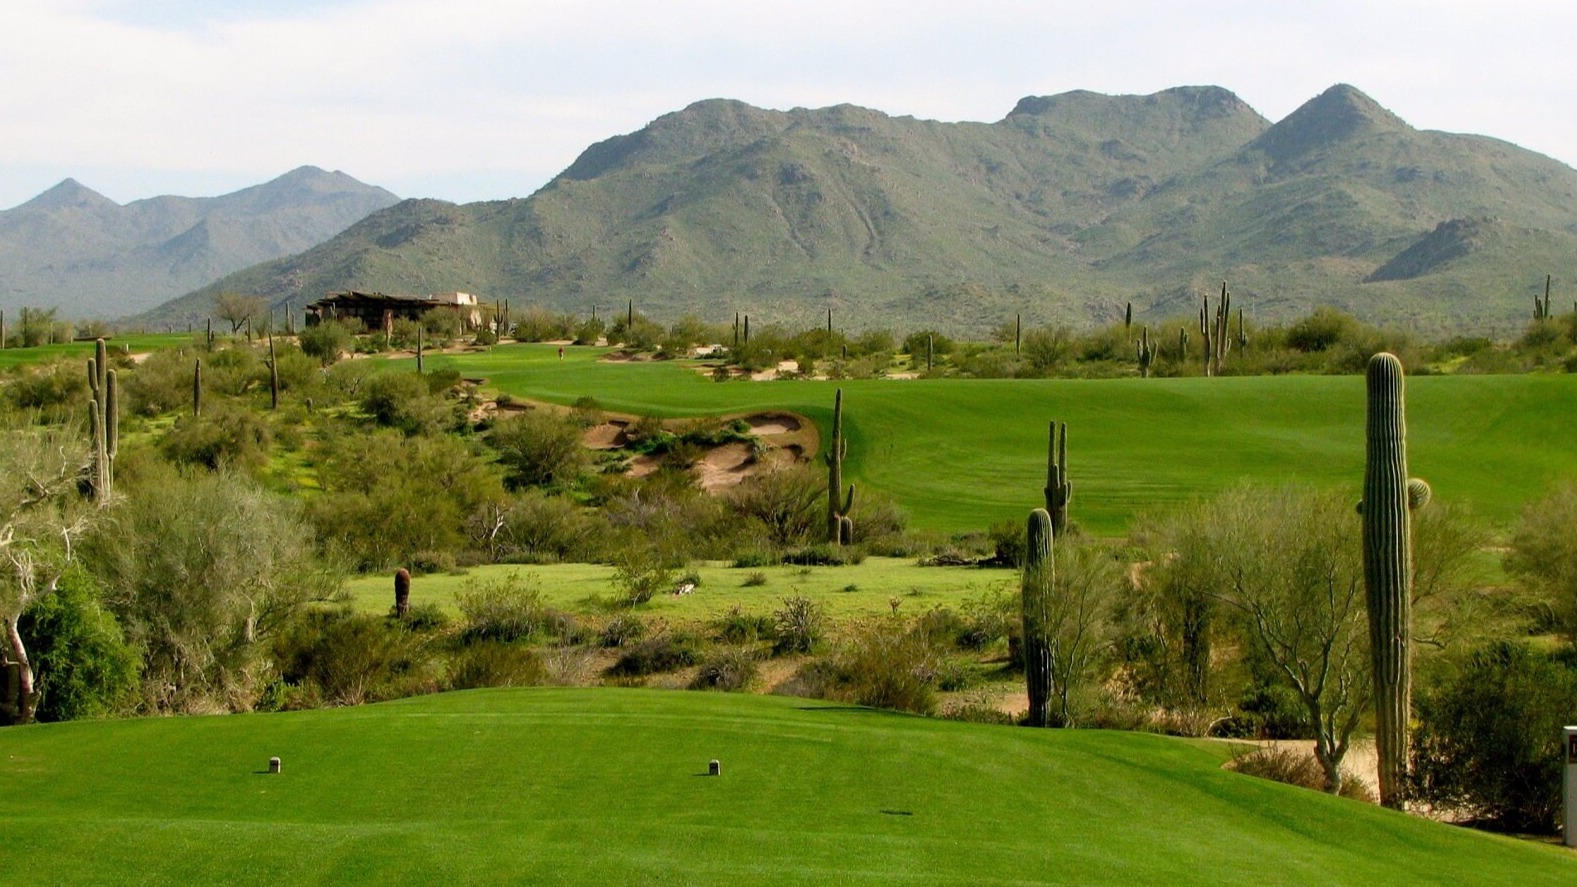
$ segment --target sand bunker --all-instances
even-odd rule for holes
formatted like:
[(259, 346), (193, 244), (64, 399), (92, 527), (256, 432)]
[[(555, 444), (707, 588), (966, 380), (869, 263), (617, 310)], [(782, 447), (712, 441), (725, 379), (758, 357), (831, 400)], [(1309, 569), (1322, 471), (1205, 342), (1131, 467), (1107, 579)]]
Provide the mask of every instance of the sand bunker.
[(600, 450), (619, 449), (628, 443), (626, 432), (628, 422), (621, 420), (610, 420), (586, 430), (582, 437), (583, 446), (592, 449)]

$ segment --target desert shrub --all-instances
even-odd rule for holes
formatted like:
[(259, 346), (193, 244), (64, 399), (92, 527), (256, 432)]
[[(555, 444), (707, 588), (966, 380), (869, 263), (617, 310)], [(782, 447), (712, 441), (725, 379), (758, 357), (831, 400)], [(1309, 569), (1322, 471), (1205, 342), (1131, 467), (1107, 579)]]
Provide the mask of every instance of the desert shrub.
[(1525, 507), (1504, 560), (1506, 570), (1534, 595), (1550, 615), (1550, 619), (1569, 643), (1577, 644), (1577, 535), (1571, 531), (1577, 519), (1577, 483), (1567, 482)]
[[(288, 344), (277, 344), (275, 356), (281, 390), (296, 393), (311, 391), (321, 386), (322, 375), (318, 362), (295, 346)], [(261, 372), (258, 380), (260, 387), (266, 389), (269, 383), (269, 376), (265, 366)]]
[(1019, 624), (1020, 608), (1018, 596), (1004, 588), (965, 601), (962, 606), (964, 622), (960, 632), (953, 640), (958, 647), (968, 650), (979, 650), (1006, 639), (1013, 628)]
[(493, 560), (501, 562), (538, 563), (594, 559), (603, 553), (597, 550), (599, 531), (603, 528), (598, 513), (578, 505), (570, 499), (551, 496), (541, 490), (533, 488), (520, 491), (509, 498), (498, 514), (477, 513), (468, 526), (473, 538), (486, 546)]
[(260, 470), (267, 462), (272, 435), (266, 420), (255, 411), (221, 402), (210, 406), (201, 417), (183, 416), (160, 441), (160, 448), (166, 458), (177, 464), (199, 466), (212, 470), (228, 467), (251, 471)]
[(176, 410), (190, 411), (192, 405), (194, 369), (198, 354), (188, 349), (181, 348), (154, 351), (131, 372), (117, 378), (126, 411), (134, 414), (149, 417)]
[(700, 643), (694, 636), (679, 631), (651, 637), (628, 648), (608, 670), (609, 676), (622, 677), (637, 677), (676, 670), (696, 664), (700, 657)]
[(307, 326), (300, 332), (298, 340), (301, 350), (309, 356), (314, 358), (323, 366), (329, 366), (337, 361), (342, 353), (350, 350), (354, 342), (354, 334), (352, 328), (337, 320), (325, 320), (316, 324)]
[[(1236, 756), (1230, 764), (1231, 769), (1247, 775), (1321, 792), (1325, 786), (1325, 773), (1311, 752), (1297, 750), (1283, 746), (1263, 746)], [(1359, 778), (1348, 775), (1343, 778), (1339, 793), (1343, 797), (1370, 803), (1375, 801), (1372, 790)]]
[(795, 596), (782, 599), (782, 606), (773, 613), (774, 654), (811, 653), (827, 634), (828, 618), (820, 603), (802, 596)]
[(956, 344), (952, 339), (940, 333), (928, 329), (909, 334), (905, 339), (900, 350), (910, 355), (917, 365), (923, 365), (926, 357), (928, 340), (930, 337), (930, 345), (933, 356), (939, 358), (955, 351)]
[(35, 716), (41, 721), (57, 721), (104, 716), (122, 710), (130, 701), (135, 690), (140, 662), (135, 650), (126, 643), (115, 617), (101, 606), (95, 580), (79, 567), (73, 567), (62, 577), (55, 592), (40, 598), (22, 614), (17, 627), (26, 645), (41, 697)]
[(940, 712), (940, 718), (964, 722), (1013, 726), (1016, 718), (993, 705), (985, 702), (972, 701), (963, 704), (947, 707)]
[(690, 685), (691, 689), (734, 691), (743, 690), (756, 676), (759, 670), (757, 653), (747, 648), (727, 648), (713, 651), (705, 657)]
[(751, 644), (774, 637), (775, 629), (774, 617), (763, 614), (752, 614), (743, 612), (739, 607), (734, 606), (726, 614), (713, 622), (715, 637), (722, 642), (736, 645)]
[(588, 457), (581, 440), (581, 425), (574, 416), (537, 409), (521, 415), (508, 417), (496, 422), (486, 437), (488, 444), (498, 452), (498, 461), (506, 468), (505, 483), (509, 488), (571, 486), (586, 468)]
[(455, 690), (489, 687), (533, 686), (542, 683), (545, 678), (545, 669), (540, 656), (529, 647), (489, 640), (463, 646), (453, 653), (448, 664), (447, 687)]
[(82, 363), (72, 360), (58, 360), (20, 371), (18, 376), (0, 389), (9, 404), (19, 409), (49, 411), (62, 407), (75, 407), (87, 399), (88, 393)]
[(309, 501), (309, 516), (325, 549), (335, 551), (362, 569), (380, 569), (412, 565), (419, 553), (428, 552), (452, 557), (468, 547), (467, 529), (484, 522), (478, 517), (499, 506), (504, 496), (495, 467), (481, 459), (466, 440), (451, 435), (407, 437), (390, 429), (372, 433), (344, 434), (326, 438), (317, 450), (317, 477), (323, 493)]
[(542, 602), (540, 591), (533, 580), (512, 572), (505, 577), (488, 581), (470, 581), (456, 596), (456, 603), (466, 621), (460, 637), (466, 643), (481, 641), (514, 642), (527, 640), (544, 628), (547, 609)]
[(1415, 796), (1437, 807), (1457, 811), (1493, 827), (1520, 832), (1551, 833), (1558, 827), (1564, 754), (1561, 727), (1577, 722), (1577, 657), (1569, 652), (1552, 655), (1515, 642), (1498, 642), (1473, 653), (1459, 669), (1415, 697), (1415, 715), (1419, 722), (1412, 746), (1412, 776)]
[(598, 644), (604, 648), (622, 647), (645, 636), (647, 629), (646, 623), (638, 617), (627, 614), (616, 614), (607, 620), (598, 633)]
[(1319, 352), (1329, 350), (1344, 339), (1353, 335), (1358, 329), (1358, 322), (1349, 315), (1331, 307), (1322, 306), (1315, 309), (1312, 314), (1291, 324), (1286, 330), (1285, 339), (1288, 346), (1301, 352)]
[(464, 417), (455, 404), (434, 393), (423, 376), (414, 373), (387, 371), (371, 376), (360, 388), (360, 406), (378, 425), (398, 429), (407, 435), (432, 434), (457, 428), (464, 423)]
[(280, 665), (282, 679), (288, 684), (313, 686), (326, 704), (357, 705), (438, 690), (439, 663), (427, 641), (418, 635), (403, 631), (385, 618), (351, 613), (348, 609), (309, 611), (274, 642), (275, 658)]
[(614, 556), (615, 571), (613, 581), (620, 594), (620, 602), (627, 606), (636, 606), (645, 603), (658, 594), (670, 590), (673, 586), (674, 569), (658, 546), (635, 543), (628, 543), (619, 547)]
[(166, 466), (119, 486), (128, 493), (112, 517), (84, 539), (80, 548), (86, 567), (105, 584), (107, 605), (117, 616), (128, 641), (143, 653), (141, 706), (158, 711), (206, 711), (249, 708), (267, 676), (262, 657), (268, 638), (310, 603), (331, 598), (339, 589), (339, 573), (315, 555), (310, 529), (300, 517), (297, 502), (260, 489), (244, 477), (226, 472), (181, 475)]
[(994, 553), (991, 559), (993, 565), (1017, 569), (1023, 566), (1026, 549), (1026, 534), (1022, 520), (1008, 520), (991, 525), (987, 534)]
[(400, 621), (405, 630), (421, 633), (438, 633), (447, 629), (451, 621), (450, 617), (438, 604), (429, 601), (411, 605), (405, 615)]
[(943, 663), (942, 657), (923, 632), (895, 617), (879, 617), (859, 625), (835, 654), (841, 692), (861, 705), (929, 714), (935, 710), (938, 673)]
[(822, 699), (831, 698), (835, 692), (839, 677), (838, 666), (830, 657), (807, 660), (787, 678), (771, 688), (770, 692), (775, 695)]
[(787, 552), (782, 557), (783, 563), (805, 566), (833, 566), (856, 565), (862, 563), (865, 558), (865, 551), (857, 546), (844, 546), (827, 543), (819, 543)]
[(775, 546), (803, 545), (818, 531), (824, 531), (826, 482), (824, 474), (806, 466), (796, 466), (767, 471), (746, 480), (728, 493), (726, 499), (730, 511), (739, 518), (752, 522), (764, 529), (766, 538)]

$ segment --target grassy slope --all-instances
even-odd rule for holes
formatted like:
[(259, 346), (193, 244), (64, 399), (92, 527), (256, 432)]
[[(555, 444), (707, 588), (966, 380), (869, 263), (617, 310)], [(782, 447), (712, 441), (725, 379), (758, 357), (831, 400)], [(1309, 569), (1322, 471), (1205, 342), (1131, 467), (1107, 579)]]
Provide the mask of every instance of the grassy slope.
[[(694, 594), (682, 596), (659, 595), (635, 611), (642, 617), (687, 624), (718, 618), (737, 606), (744, 614), (767, 615), (780, 607), (783, 597), (804, 596), (820, 602), (835, 617), (876, 615), (890, 612), (890, 599), (899, 598), (902, 612), (913, 615), (938, 604), (957, 608), (962, 602), (1002, 593), (1017, 593), (1019, 578), (1016, 571), (959, 567), (918, 567), (912, 559), (868, 558), (860, 564), (846, 566), (735, 568), (717, 564), (691, 565), (702, 581)], [(458, 614), (454, 595), (482, 585), (514, 579), (539, 590), (546, 605), (576, 612), (597, 611), (618, 598), (612, 566), (593, 564), (555, 564), (527, 566), (495, 565), (477, 566), (461, 576), (438, 574), (413, 577), (411, 594), (413, 603), (435, 603), (451, 614)], [(393, 601), (393, 586), (390, 574), (353, 577), (345, 585), (354, 607), (364, 612), (387, 613)], [(745, 578), (758, 573), (766, 579), (765, 585), (743, 586)]]
[[(446, 694), (359, 708), (286, 714), (65, 724), (13, 729), (4, 734), (0, 839), (8, 851), (6, 883), (430, 884), (435, 883), (913, 884), (1062, 883), (1101, 884), (1572, 884), (1577, 863), (1565, 852), (1461, 830), (1221, 771), (1221, 749), (1151, 735), (1023, 730), (922, 719), (791, 698), (618, 690), (537, 689)], [(282, 776), (260, 774), (271, 754), (284, 759)], [(702, 777), (710, 758), (723, 761), (722, 778)]]
[[(61, 356), (91, 357), (95, 347), (93, 341), (79, 341), (63, 344), (46, 345), (33, 348), (0, 348), (0, 369), (23, 365), (46, 362)], [(189, 344), (193, 341), (194, 334), (186, 333), (136, 334), (116, 336), (106, 340), (112, 351), (124, 346), (137, 353)]]
[[(442, 358), (506, 392), (568, 403), (589, 394), (608, 409), (673, 416), (775, 408), (801, 412), (828, 428), (834, 387), (844, 387), (850, 453), (845, 476), (894, 497), (918, 526), (949, 530), (982, 529), (993, 522), (1019, 518), (1042, 501), (1047, 421), (1055, 418), (1070, 423), (1069, 472), (1075, 486), (1073, 519), (1098, 534), (1120, 533), (1145, 508), (1216, 491), (1245, 479), (1268, 483), (1291, 479), (1350, 488), (1356, 500), (1363, 469), (1364, 392), (1359, 377), (1269, 377), (1084, 381), (911, 380), (901, 381), (715, 383), (677, 363), (608, 363), (596, 361), (597, 349), (570, 348), (561, 362), (553, 346), (504, 346), (489, 353)], [(1569, 434), (1569, 417), (1577, 414), (1577, 378), (1569, 375), (1414, 377), (1408, 385), (1410, 470), (1431, 482), (1441, 500), (1467, 500), (1487, 516), (1504, 522), (1554, 478), (1577, 471), (1577, 439)]]

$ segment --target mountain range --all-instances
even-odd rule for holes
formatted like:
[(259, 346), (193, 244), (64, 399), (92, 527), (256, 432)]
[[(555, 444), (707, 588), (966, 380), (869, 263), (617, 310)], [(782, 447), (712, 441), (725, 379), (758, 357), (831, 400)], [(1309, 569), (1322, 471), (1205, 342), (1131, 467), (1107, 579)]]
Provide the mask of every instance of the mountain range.
[(1494, 138), (1417, 130), (1355, 87), (1336, 84), (1274, 125), (1226, 88), (1181, 87), (1143, 96), (1112, 96), (1083, 91), (1023, 99), (996, 123), (948, 123), (899, 117), (853, 106), (772, 111), (729, 100), (705, 100), (587, 148), (569, 167), (531, 197), (460, 205), (412, 199), (378, 211), (310, 250), (243, 270), (143, 316), (149, 322), (201, 319), (220, 291), (250, 292), (301, 304), (336, 288), (415, 293), (457, 290), (583, 314), (633, 301), (660, 321), (691, 313), (722, 323), (741, 310), (765, 322), (812, 325), (831, 307), (840, 325), (982, 332), (1021, 312), (1026, 323), (1114, 320), (1130, 301), (1142, 323), (1192, 316), (1200, 298), (1228, 280), (1238, 305), (1258, 320), (1287, 319), (1328, 303), (1371, 321), (1403, 324), (1424, 332), (1510, 333), (1522, 327), (1548, 272), (1569, 291), (1577, 271), (1577, 170)]
[(23, 306), (57, 308), (64, 317), (115, 317), (142, 312), (238, 270), (316, 246), (372, 212), (398, 203), (398, 196), (340, 173), (304, 166), (268, 182), (222, 196), (203, 198), (164, 196), (120, 204), (69, 178), (22, 205), (0, 212), (0, 307), (11, 313)]

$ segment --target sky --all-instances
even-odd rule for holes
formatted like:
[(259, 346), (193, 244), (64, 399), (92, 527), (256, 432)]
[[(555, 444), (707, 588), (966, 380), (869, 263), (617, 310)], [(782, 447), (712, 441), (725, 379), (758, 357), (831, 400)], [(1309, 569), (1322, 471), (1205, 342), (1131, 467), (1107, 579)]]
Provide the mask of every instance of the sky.
[(1145, 94), (1180, 85), (1222, 85), (1274, 122), (1335, 83), (1352, 84), (1416, 127), (1491, 135), (1577, 166), (1577, 5), (1566, 0), (1297, 0), (1195, 0), (1191, 2), (952, 0), (778, 0), (325, 0), (0, 0), (0, 209), (16, 206), (70, 176), (119, 203), (157, 195), (212, 196), (260, 183), (304, 164), (340, 171), (405, 197), (432, 197), (459, 202), (529, 196), (590, 146), (705, 98), (732, 98), (774, 110), (850, 103), (892, 114), (947, 121), (999, 121), (1021, 97), (1084, 89), (1113, 94)]

